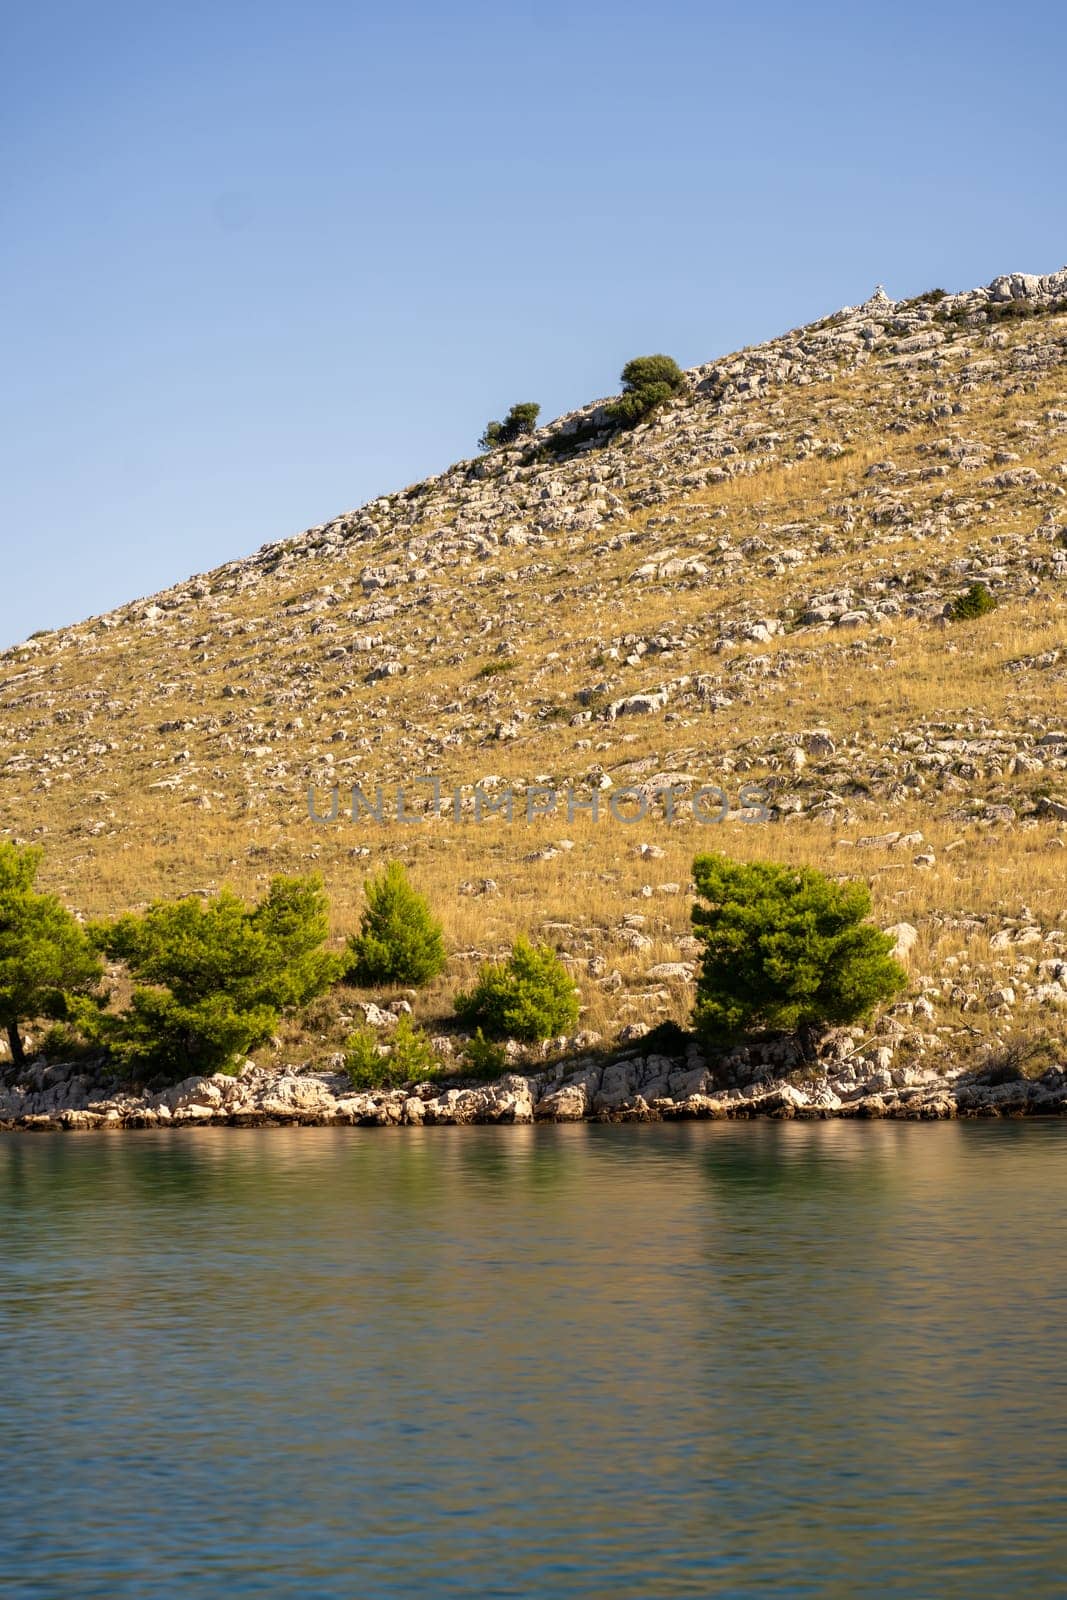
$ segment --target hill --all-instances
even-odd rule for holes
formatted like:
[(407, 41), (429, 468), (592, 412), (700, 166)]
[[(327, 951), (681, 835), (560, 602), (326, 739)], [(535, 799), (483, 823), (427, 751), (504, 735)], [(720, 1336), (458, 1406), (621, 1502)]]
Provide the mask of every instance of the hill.
[[(47, 882), (85, 915), (228, 884), (251, 895), (276, 871), (321, 870), (340, 931), (354, 924), (366, 869), (399, 854), (442, 913), (454, 956), (449, 976), (418, 1003), (432, 1019), (475, 959), (526, 931), (557, 946), (582, 984), (586, 1027), (602, 1032), (687, 1014), (691, 971), (687, 886), (698, 849), (805, 862), (869, 881), (881, 924), (911, 924), (913, 993), (880, 1024), (885, 1037), (963, 1048), (975, 1038), (1062, 1028), (1067, 1002), (1067, 913), (1063, 894), (1067, 793), (1067, 269), (1051, 276), (1009, 275), (982, 289), (895, 302), (880, 290), (863, 305), (687, 372), (684, 388), (647, 423), (619, 433), (600, 400), (520, 440), (153, 596), (5, 651), (0, 659), (0, 835), (44, 843)], [(945, 615), (974, 583), (987, 586), (998, 608), (970, 622)], [(697, 821), (691, 804), (702, 784), (722, 790), (730, 817)], [(381, 806), (383, 820), (347, 814), (352, 786)], [(325, 1013), (308, 1055), (334, 1048), (338, 1019)], [(326, 815), (337, 786), (338, 820), (315, 823), (307, 799)], [(513, 791), (513, 820), (487, 810)], [(396, 785), (418, 821), (397, 820)], [(705, 794), (697, 812), (717, 817), (724, 803)], [(673, 786), (673, 821), (658, 793)], [(618, 820), (644, 803), (643, 821)]]

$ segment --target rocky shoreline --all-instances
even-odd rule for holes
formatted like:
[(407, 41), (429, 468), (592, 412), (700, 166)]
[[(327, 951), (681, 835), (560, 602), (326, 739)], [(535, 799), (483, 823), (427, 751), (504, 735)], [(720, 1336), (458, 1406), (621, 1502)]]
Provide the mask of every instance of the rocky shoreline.
[(97, 1067), (34, 1061), (0, 1089), (0, 1131), (69, 1131), (216, 1126), (240, 1127), (304, 1125), (408, 1126), (747, 1119), (765, 1117), (781, 1120), (835, 1118), (933, 1120), (987, 1117), (1061, 1116), (1067, 1113), (1067, 1067), (1053, 1066), (1035, 1078), (1009, 1062), (974, 1068), (879, 1065), (867, 1059), (821, 1062), (815, 1069), (751, 1059), (746, 1051), (731, 1059), (726, 1088), (721, 1061), (713, 1073), (693, 1046), (684, 1057), (636, 1053), (566, 1057), (540, 1070), (512, 1071), (489, 1083), (427, 1081), (404, 1088), (354, 1092), (345, 1073), (289, 1066), (270, 1068), (248, 1063), (239, 1074), (191, 1077), (163, 1089), (120, 1088)]

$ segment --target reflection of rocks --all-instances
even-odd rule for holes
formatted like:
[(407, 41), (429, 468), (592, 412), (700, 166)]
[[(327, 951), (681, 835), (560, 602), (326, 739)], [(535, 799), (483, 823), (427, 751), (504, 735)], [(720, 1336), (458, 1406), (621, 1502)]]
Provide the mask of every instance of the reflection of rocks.
[(82, 1068), (32, 1062), (12, 1085), (0, 1089), (0, 1128), (46, 1131), (121, 1128), (286, 1125), (411, 1126), (551, 1122), (751, 1118), (902, 1118), (932, 1120), (959, 1117), (1062, 1115), (1067, 1111), (1067, 1067), (1053, 1067), (1033, 1079), (1014, 1066), (965, 1072), (954, 1066), (893, 1065), (893, 1051), (885, 1045), (849, 1056), (847, 1035), (830, 1038), (818, 1073), (798, 1066), (794, 1048), (779, 1040), (760, 1051), (737, 1051), (713, 1073), (691, 1045), (685, 1059), (641, 1053), (636, 1045), (613, 1056), (567, 1058), (540, 1072), (510, 1072), (491, 1084), (424, 1082), (409, 1088), (353, 1093), (345, 1074), (248, 1066), (237, 1076), (192, 1077), (161, 1091), (122, 1089)]

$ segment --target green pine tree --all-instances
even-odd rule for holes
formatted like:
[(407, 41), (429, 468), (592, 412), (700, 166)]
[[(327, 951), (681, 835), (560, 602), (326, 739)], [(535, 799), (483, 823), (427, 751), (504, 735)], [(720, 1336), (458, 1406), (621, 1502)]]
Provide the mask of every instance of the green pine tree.
[(698, 894), (704, 902), (691, 910), (695, 933), (705, 946), (696, 993), (695, 1024), (708, 1039), (726, 1041), (757, 1029), (810, 1031), (824, 1025), (852, 1022), (905, 987), (905, 973), (891, 955), (894, 940), (864, 920), (870, 913), (870, 894), (862, 883), (835, 884), (819, 871), (767, 862), (738, 863), (718, 853), (696, 857), (693, 869)]
[(204, 902), (192, 897), (175, 902), (156, 902), (141, 916), (128, 915), (94, 931), (98, 943), (114, 958), (124, 961), (137, 983), (128, 1006), (120, 1015), (101, 1015), (96, 1022), (96, 1035), (131, 1069), (151, 1068), (172, 1076), (196, 1071), (208, 1073), (229, 1067), (235, 1058), (265, 1041), (275, 1031), (281, 1012), (296, 1010), (329, 987), (340, 975), (340, 961), (323, 947), (328, 934), (328, 905), (318, 878), (274, 878), (267, 897), (252, 909), (228, 889)]
[(575, 1025), (580, 1011), (574, 982), (566, 967), (548, 945), (535, 948), (521, 937), (515, 943), (510, 957), (504, 962), (483, 964), (473, 989), (457, 995), (454, 1004), (456, 1015), (467, 1024), (481, 1028), (491, 1037), (531, 1041), (559, 1036)]
[(428, 982), (444, 969), (447, 958), (441, 924), (433, 915), (425, 898), (412, 888), (402, 863), (394, 860), (364, 885), (366, 902), (359, 933), (349, 936), (345, 980), (356, 985), (404, 984), (418, 987)]
[(102, 975), (102, 967), (84, 931), (55, 895), (38, 892), (33, 888), (43, 853), (38, 847), (21, 846), (9, 841), (0, 843), (0, 1024), (6, 1031), (13, 1061), (20, 1065), (25, 1057), (20, 1025), (40, 1017), (61, 1018), (67, 1015), (71, 998), (92, 991)]

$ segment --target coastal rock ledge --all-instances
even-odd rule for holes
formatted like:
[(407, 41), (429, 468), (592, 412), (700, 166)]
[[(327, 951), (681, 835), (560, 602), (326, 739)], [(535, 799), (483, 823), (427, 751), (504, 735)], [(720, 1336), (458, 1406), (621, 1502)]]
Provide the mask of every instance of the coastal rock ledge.
[(291, 1067), (267, 1068), (248, 1063), (239, 1074), (192, 1077), (161, 1090), (121, 1088), (86, 1065), (33, 1062), (0, 1090), (0, 1130), (69, 1131), (123, 1128), (308, 1125), (409, 1126), (682, 1120), (880, 1118), (927, 1120), (986, 1117), (1063, 1116), (1067, 1111), (1067, 1069), (1057, 1065), (1032, 1078), (1011, 1064), (975, 1070), (843, 1063), (819, 1075), (762, 1070), (748, 1083), (725, 1088), (692, 1049), (684, 1059), (634, 1053), (601, 1057), (569, 1057), (537, 1072), (510, 1072), (490, 1084), (423, 1082), (400, 1089), (354, 1092), (345, 1074)]

